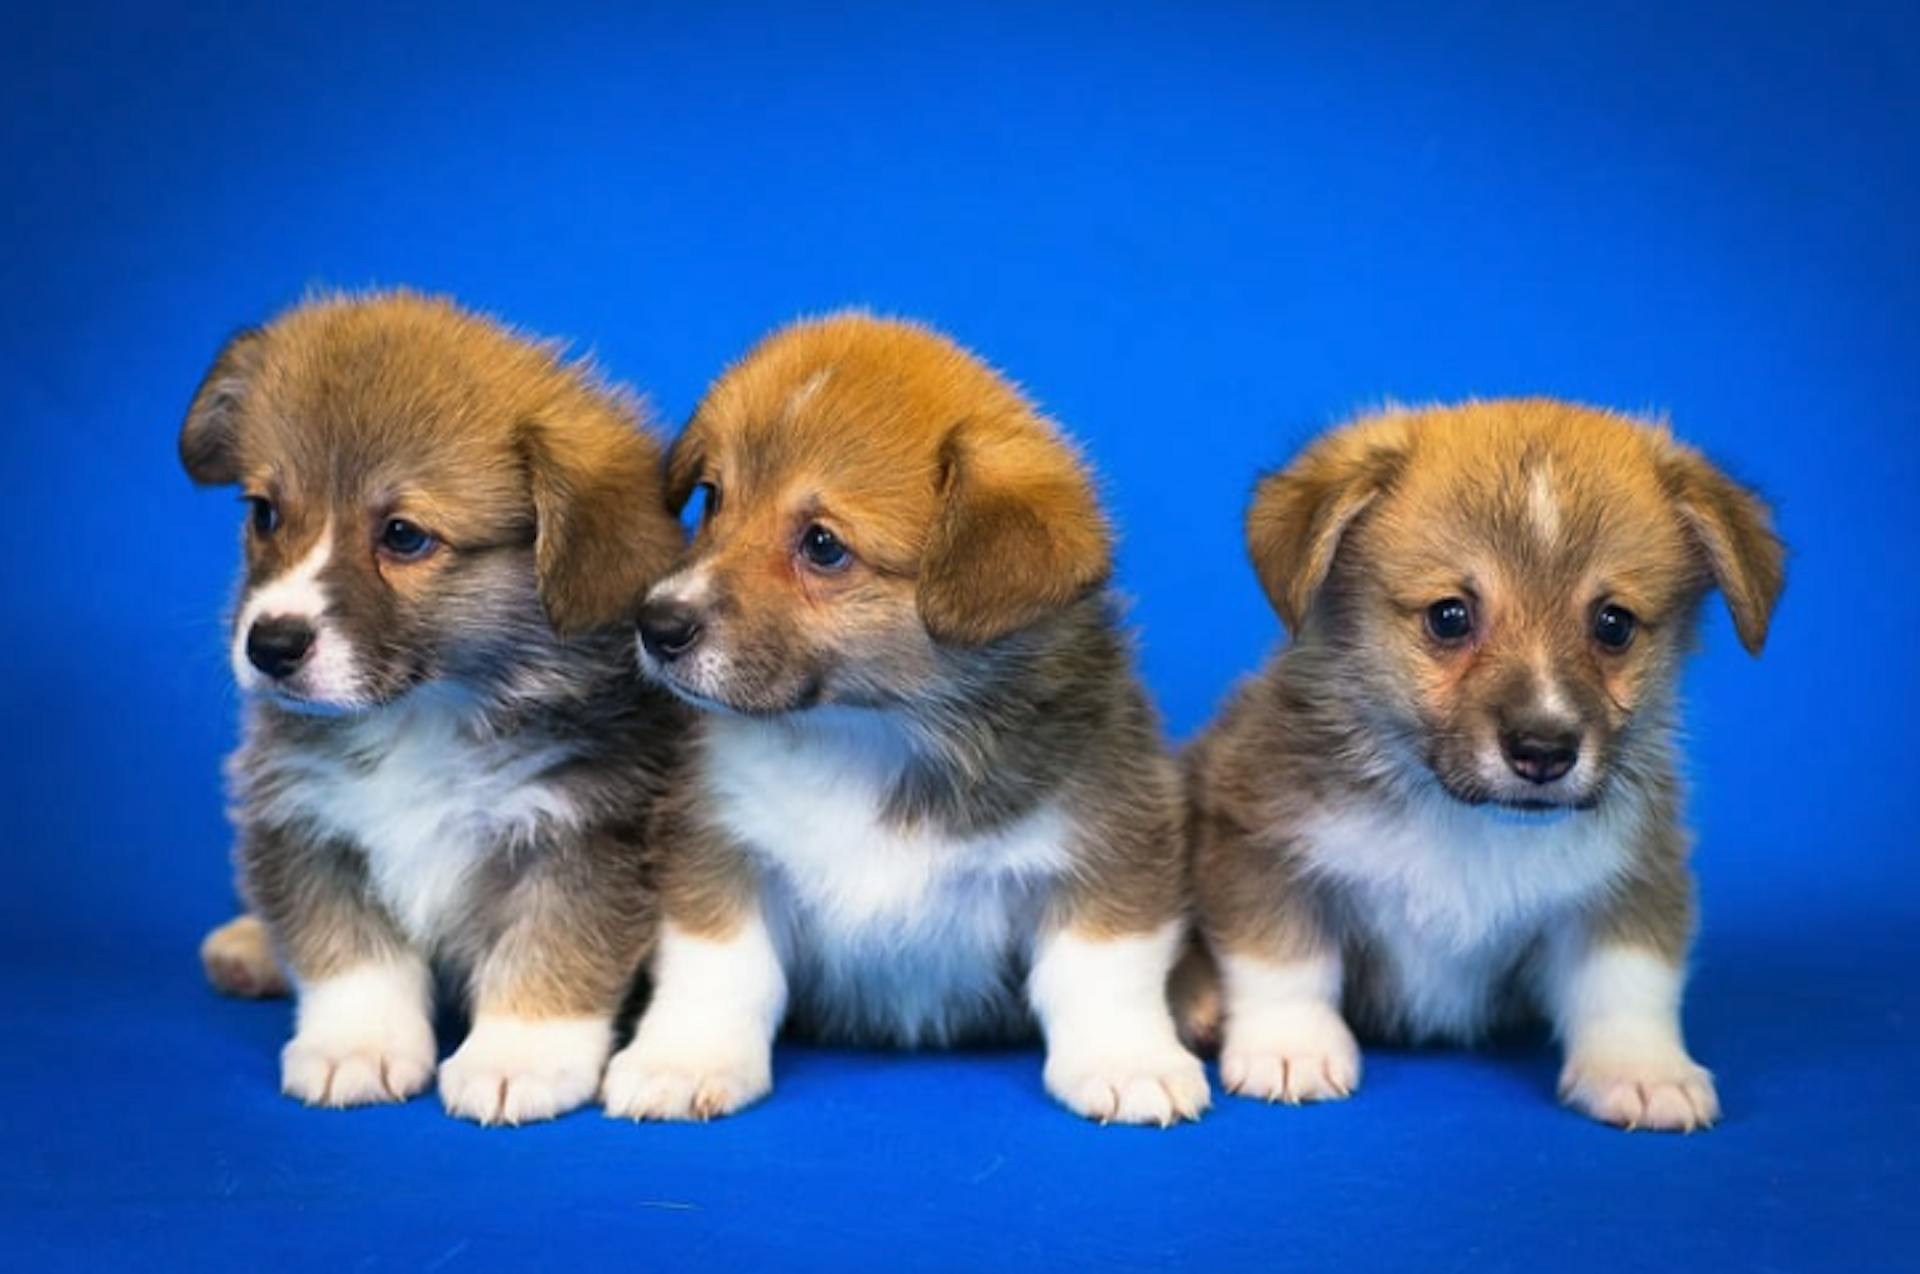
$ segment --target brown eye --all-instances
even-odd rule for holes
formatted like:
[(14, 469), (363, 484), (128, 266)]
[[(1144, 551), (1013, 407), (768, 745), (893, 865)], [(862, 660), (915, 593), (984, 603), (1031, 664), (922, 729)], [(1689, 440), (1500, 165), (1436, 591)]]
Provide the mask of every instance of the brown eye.
[(280, 521), (279, 511), (273, 501), (265, 497), (257, 496), (243, 497), (249, 509), (249, 525), (253, 533), (263, 538), (270, 535), (278, 528)]
[(1602, 607), (1596, 612), (1593, 623), (1593, 637), (1606, 650), (1614, 652), (1624, 651), (1632, 642), (1638, 627), (1637, 617), (1630, 611), (1620, 606), (1609, 604)]
[(1471, 636), (1474, 627), (1472, 610), (1468, 602), (1461, 597), (1448, 597), (1428, 606), (1425, 616), (1426, 629), (1433, 640), (1444, 645), (1456, 645)]
[(403, 519), (394, 518), (387, 521), (382, 528), (379, 541), (380, 549), (391, 557), (404, 561), (418, 560), (429, 554), (437, 543), (434, 537), (415, 524)]
[(832, 572), (843, 568), (851, 559), (851, 550), (826, 527), (816, 523), (808, 526), (801, 538), (799, 551), (809, 564), (819, 571)]

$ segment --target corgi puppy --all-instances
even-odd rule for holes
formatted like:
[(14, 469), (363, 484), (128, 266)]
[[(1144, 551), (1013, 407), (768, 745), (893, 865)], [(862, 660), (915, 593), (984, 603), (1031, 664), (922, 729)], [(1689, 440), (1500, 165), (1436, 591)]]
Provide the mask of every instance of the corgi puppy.
[(639, 428), (636, 403), (546, 347), (444, 301), (398, 293), (313, 300), (226, 344), (195, 394), (179, 440), (181, 460), (197, 483), (240, 486), (245, 506), (242, 576), (232, 622), (231, 665), (246, 699), (243, 743), (228, 763), (242, 892), (253, 912), (210, 935), (204, 953), (215, 982), (245, 994), (275, 991), (283, 961), (298, 995), (296, 1031), (281, 1057), (282, 1089), (311, 1105), (344, 1106), (404, 1100), (435, 1077), (434, 974), (446, 977), (472, 1009), (471, 1032), (438, 1072), (446, 1109), (486, 1124), (551, 1118), (594, 1097), (613, 1041), (614, 1017), (648, 948), (654, 907), (642, 867), (644, 821), (682, 730), (683, 710), (638, 679), (631, 651), (631, 599), (665, 571), (683, 540), (660, 495), (659, 450)]
[(703, 1119), (737, 1110), (771, 1090), (771, 1043), (784, 1020), (813, 1037), (861, 1045), (934, 1046), (1045, 1033), (1045, 1086), (1074, 1112), (1103, 1121), (1164, 1125), (1198, 1116), (1210, 1099), (1202, 1065), (1178, 1043), (1165, 993), (1183, 938), (1186, 890), (1179, 777), (1135, 673), (1107, 590), (1111, 538), (1086, 469), (1071, 445), (1006, 381), (944, 336), (911, 324), (846, 313), (777, 331), (718, 379), (669, 454), (669, 500), (681, 505), (698, 492), (703, 516), (688, 557), (648, 593), (638, 621), (644, 670), (700, 711), (680, 775), (659, 808), (652, 837), (673, 849), (660, 870), (662, 930), (651, 968), (654, 992), (631, 1044), (610, 1063), (604, 1093), (608, 1113), (640, 1119)]
[(1245, 1095), (1292, 1103), (1346, 1097), (1361, 1078), (1353, 1028), (1386, 1039), (1470, 1041), (1516, 1016), (1543, 1013), (1565, 1046), (1562, 1098), (1594, 1118), (1631, 1128), (1688, 1130), (1713, 1123), (1720, 1111), (1712, 1080), (1683, 1044), (1679, 1006), (1694, 909), (1674, 752), (1677, 680), (1703, 594), (1717, 585), (1748, 651), (1759, 652), (1783, 581), (1783, 550), (1763, 504), (1657, 425), (1551, 400), (1524, 400), (1387, 412), (1334, 431), (1258, 486), (1247, 521), (1253, 565), (1294, 641), (1238, 692), (1188, 755), (1200, 926), (1222, 977), (1222, 1082)]

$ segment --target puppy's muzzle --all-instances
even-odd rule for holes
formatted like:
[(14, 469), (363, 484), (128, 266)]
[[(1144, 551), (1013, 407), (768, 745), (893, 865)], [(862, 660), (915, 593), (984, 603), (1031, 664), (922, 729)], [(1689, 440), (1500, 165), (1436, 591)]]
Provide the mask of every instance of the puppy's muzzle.
[(312, 650), (316, 635), (314, 628), (306, 620), (293, 617), (269, 617), (257, 620), (249, 627), (245, 648), (248, 661), (263, 674), (275, 680), (283, 680), (298, 670)]
[(1510, 770), (1529, 783), (1540, 785), (1552, 783), (1572, 771), (1579, 759), (1582, 736), (1578, 730), (1560, 723), (1530, 720), (1501, 730), (1500, 739), (1502, 754)]
[(670, 663), (693, 651), (699, 644), (704, 634), (704, 627), (700, 613), (693, 607), (678, 601), (660, 599), (648, 601), (639, 612), (638, 625), (641, 641), (649, 656), (662, 663)]

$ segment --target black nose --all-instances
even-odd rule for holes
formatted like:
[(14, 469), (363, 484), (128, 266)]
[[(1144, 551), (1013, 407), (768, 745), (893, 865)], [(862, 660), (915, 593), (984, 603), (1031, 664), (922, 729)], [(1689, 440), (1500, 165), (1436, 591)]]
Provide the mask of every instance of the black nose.
[(700, 640), (703, 630), (698, 612), (683, 603), (666, 600), (648, 601), (639, 612), (638, 623), (642, 644), (651, 656), (663, 662), (672, 662), (692, 650)]
[(1502, 750), (1508, 765), (1514, 773), (1534, 784), (1547, 784), (1559, 779), (1573, 768), (1578, 759), (1581, 737), (1577, 731), (1530, 728), (1503, 732), (1501, 738)]
[(313, 628), (303, 619), (284, 617), (258, 619), (249, 630), (246, 643), (246, 651), (249, 662), (267, 676), (277, 679), (285, 678), (297, 669), (313, 645), (315, 634)]

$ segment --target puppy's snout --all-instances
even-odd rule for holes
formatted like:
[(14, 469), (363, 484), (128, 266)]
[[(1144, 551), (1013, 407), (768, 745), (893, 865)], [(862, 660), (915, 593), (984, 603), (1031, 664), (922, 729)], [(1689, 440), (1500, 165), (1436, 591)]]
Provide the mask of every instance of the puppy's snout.
[(298, 669), (312, 648), (315, 640), (315, 631), (308, 621), (294, 617), (270, 617), (256, 620), (249, 629), (246, 642), (246, 652), (249, 662), (262, 673), (277, 680), (285, 678)]
[(1503, 756), (1512, 772), (1531, 783), (1542, 785), (1554, 782), (1572, 770), (1579, 759), (1582, 736), (1578, 730), (1560, 722), (1530, 721), (1502, 730), (1500, 739)]
[(671, 662), (685, 655), (697, 646), (704, 632), (700, 613), (687, 603), (671, 600), (649, 600), (641, 609), (638, 620), (641, 641), (650, 656), (663, 662)]

